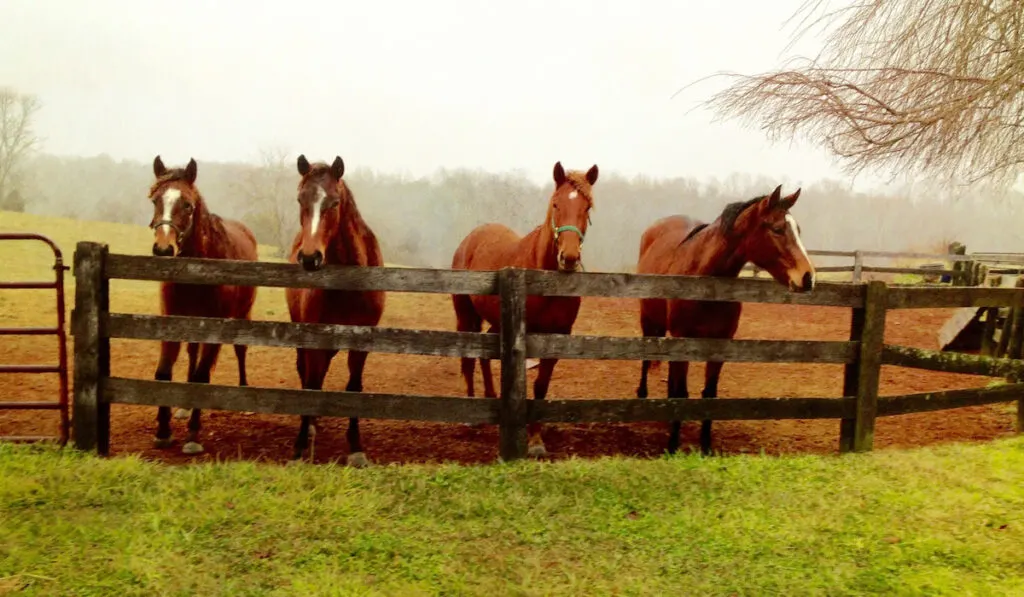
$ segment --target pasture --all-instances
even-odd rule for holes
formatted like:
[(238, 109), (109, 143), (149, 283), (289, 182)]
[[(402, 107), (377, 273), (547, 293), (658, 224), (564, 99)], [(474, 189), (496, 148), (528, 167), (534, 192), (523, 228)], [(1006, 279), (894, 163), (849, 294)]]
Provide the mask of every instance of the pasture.
[(1024, 538), (1024, 437), (978, 445), (951, 445), (921, 449), (832, 456), (702, 458), (694, 454), (640, 461), (621, 457), (541, 463), (525, 461), (488, 466), (420, 465), (355, 468), (333, 465), (282, 467), (249, 461), (178, 467), (149, 462), (134, 456), (110, 459), (38, 446), (0, 445), (0, 594), (51, 595), (415, 595), (438, 594), (535, 595), (976, 595), (1008, 595), (1024, 593), (1024, 559), (1019, 548)]
[[(445, 424), (366, 420), (364, 434), (367, 453), (377, 463), (451, 460), (464, 463), (493, 461), (497, 454), (497, 428)], [(880, 448), (925, 445), (954, 440), (988, 440), (1013, 433), (1013, 410), (1011, 405), (994, 405), (887, 418), (878, 421), (874, 445)], [(289, 457), (298, 417), (206, 411), (202, 437), (207, 452), (192, 459), (261, 458), (282, 462)], [(721, 397), (804, 397), (841, 396), (842, 365), (728, 363), (719, 389)], [(717, 423), (714, 449), (728, 453), (835, 452), (838, 421), (733, 421)], [(661, 424), (551, 425), (546, 433), (549, 451), (557, 457), (619, 455), (654, 457), (664, 450), (665, 426)], [(840, 308), (747, 304), (736, 338), (765, 339), (846, 340), (849, 330), (849, 310)], [(462, 396), (458, 358), (372, 354), (366, 368), (366, 391)], [(64, 249), (67, 261), (78, 240), (107, 242), (112, 252), (147, 254), (153, 240), (146, 228), (33, 217), (29, 215), (2, 213), (0, 228), (37, 231), (52, 236)], [(622, 361), (564, 361), (559, 364), (548, 395), (559, 398), (621, 398), (634, 396), (640, 364)], [(154, 408), (114, 405), (112, 413), (112, 454), (136, 453), (170, 462), (187, 459), (177, 449), (157, 450), (151, 447), (156, 418)], [(449, 296), (389, 293), (382, 326), (454, 331), (455, 322)], [(620, 336), (640, 336), (636, 300), (584, 298), (575, 333)], [(935, 349), (935, 334), (951, 311), (944, 308), (889, 312), (885, 342)], [(968, 376), (886, 367), (882, 368), (881, 395), (976, 387), (986, 380)], [(249, 354), (250, 385), (298, 388), (293, 350), (254, 347)], [(52, 300), (36, 291), (8, 291), (0, 296), (0, 313), (6, 325), (42, 325), (53, 316)], [(152, 379), (159, 347), (153, 342), (113, 341), (112, 375)], [(0, 260), (12, 266), (4, 274), (21, 280), (48, 276), (49, 258), (45, 248), (21, 243), (0, 244)], [(156, 283), (112, 281), (112, 310), (155, 315), (158, 310)], [(16, 338), (0, 347), (0, 363), (50, 362), (56, 357), (52, 338)], [(49, 398), (57, 381), (37, 376), (11, 375), (0, 378), (0, 394), (7, 400)], [(345, 457), (344, 421), (323, 419), (316, 438), (315, 461), (323, 462)], [(0, 416), (0, 433), (45, 434), (56, 424), (46, 414), (4, 412)], [(253, 319), (286, 321), (287, 315), (282, 289), (260, 288)], [(226, 351), (213, 375), (213, 383), (235, 384), (235, 357)], [(324, 389), (343, 389), (345, 368), (335, 368), (328, 377)], [(651, 397), (664, 397), (665, 367), (652, 376)], [(697, 425), (684, 425), (683, 449), (695, 446)], [(703, 378), (702, 363), (690, 370), (691, 384)], [(174, 379), (184, 379), (185, 363), (179, 361)], [(174, 421), (176, 436), (185, 422)], [(272, 254), (269, 248), (261, 247), (261, 255)]]

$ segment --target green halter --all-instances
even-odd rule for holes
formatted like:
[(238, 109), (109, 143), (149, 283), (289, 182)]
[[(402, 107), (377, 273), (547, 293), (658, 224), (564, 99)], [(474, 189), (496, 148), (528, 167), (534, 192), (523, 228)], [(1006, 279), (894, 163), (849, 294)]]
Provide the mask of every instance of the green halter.
[[(555, 241), (557, 241), (560, 234), (563, 232), (571, 231), (576, 233), (580, 238), (580, 247), (582, 247), (585, 237), (584, 233), (577, 227), (573, 225), (556, 226), (552, 215), (552, 217), (551, 223), (554, 234)], [(580, 270), (585, 271), (582, 261), (580, 261), (579, 266)], [(588, 223), (590, 222), (589, 215), (588, 217)]]

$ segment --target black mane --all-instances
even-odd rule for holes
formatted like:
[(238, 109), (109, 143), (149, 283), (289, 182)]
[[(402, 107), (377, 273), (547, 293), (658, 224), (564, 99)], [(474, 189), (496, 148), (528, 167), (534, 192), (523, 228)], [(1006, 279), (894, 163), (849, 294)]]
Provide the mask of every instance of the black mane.
[[(734, 228), (736, 221), (743, 212), (752, 206), (764, 199), (767, 195), (761, 195), (745, 201), (738, 201), (727, 204), (719, 216), (720, 223), (720, 227), (723, 232), (729, 232)], [(707, 223), (703, 223), (694, 227), (683, 240), (680, 244), (685, 243), (710, 225)]]

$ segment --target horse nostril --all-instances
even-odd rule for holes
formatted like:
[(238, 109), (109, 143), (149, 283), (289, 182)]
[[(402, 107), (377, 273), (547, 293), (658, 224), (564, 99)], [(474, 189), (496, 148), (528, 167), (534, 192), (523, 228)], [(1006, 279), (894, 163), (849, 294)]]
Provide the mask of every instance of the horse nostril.
[(806, 272), (803, 277), (802, 282), (802, 286), (804, 291), (809, 291), (813, 289), (814, 284), (814, 280), (813, 276), (810, 272)]

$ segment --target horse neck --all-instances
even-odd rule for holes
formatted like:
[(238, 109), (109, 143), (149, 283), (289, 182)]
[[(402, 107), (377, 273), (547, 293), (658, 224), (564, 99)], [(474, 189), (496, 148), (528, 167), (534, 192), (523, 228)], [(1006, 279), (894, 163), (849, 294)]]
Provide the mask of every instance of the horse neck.
[(361, 245), (366, 227), (359, 211), (352, 198), (349, 196), (344, 199), (340, 209), (341, 217), (327, 244), (327, 253), (332, 256), (331, 263), (338, 265), (361, 265), (358, 258), (363, 252)]
[(199, 258), (210, 257), (223, 257), (216, 253), (218, 230), (219, 217), (207, 210), (204, 200), (200, 196), (193, 218), (192, 229), (182, 247), (182, 256)]
[(521, 240), (518, 254), (527, 256), (528, 263), (523, 264), (529, 268), (547, 270), (557, 270), (557, 249), (551, 225), (552, 213), (550, 205), (545, 216), (545, 222), (537, 227)]
[(721, 230), (720, 223), (717, 221), (689, 241), (694, 243), (692, 250), (696, 251), (696, 260), (697, 266), (695, 274), (718, 277), (737, 277), (748, 260), (744, 247), (742, 236), (731, 238)]

